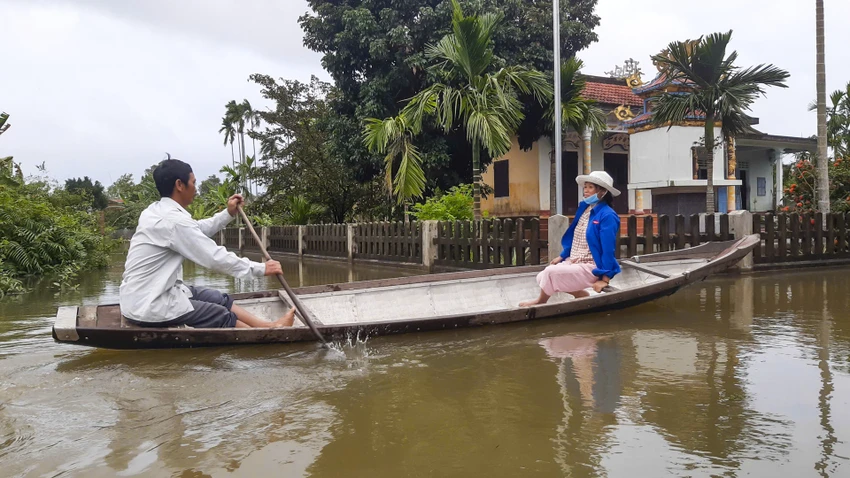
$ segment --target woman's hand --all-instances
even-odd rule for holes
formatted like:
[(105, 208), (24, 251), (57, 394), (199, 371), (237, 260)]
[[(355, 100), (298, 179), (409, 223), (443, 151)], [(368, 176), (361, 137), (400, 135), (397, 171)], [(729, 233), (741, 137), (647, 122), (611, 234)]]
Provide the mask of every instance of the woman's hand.
[(556, 265), (562, 262), (564, 259), (559, 256), (558, 256), (549, 263), (552, 265)]

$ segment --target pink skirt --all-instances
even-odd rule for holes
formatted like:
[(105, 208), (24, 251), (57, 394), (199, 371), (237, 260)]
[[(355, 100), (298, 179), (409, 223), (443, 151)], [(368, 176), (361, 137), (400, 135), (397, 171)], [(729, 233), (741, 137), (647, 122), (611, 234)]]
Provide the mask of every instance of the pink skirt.
[(591, 273), (595, 268), (595, 264), (584, 263), (574, 264), (567, 260), (555, 265), (550, 265), (537, 275), (537, 281), (543, 292), (550, 296), (557, 292), (573, 292), (582, 290), (591, 287), (599, 279)]

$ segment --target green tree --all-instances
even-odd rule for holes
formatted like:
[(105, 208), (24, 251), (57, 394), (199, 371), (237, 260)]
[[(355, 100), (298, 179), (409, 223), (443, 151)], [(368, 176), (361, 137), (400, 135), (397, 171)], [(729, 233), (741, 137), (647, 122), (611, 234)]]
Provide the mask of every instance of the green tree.
[(402, 157), (393, 181), (394, 192), (400, 201), (421, 196), (425, 184), (418, 150), (410, 139), (422, 131), (423, 121), (433, 119), (444, 132), (448, 132), (459, 123), (472, 147), (472, 165), (474, 208), (475, 219), (480, 219), (481, 165), (480, 156), (482, 148), (492, 157), (502, 156), (510, 150), (513, 136), (525, 116), (517, 94), (531, 94), (541, 103), (551, 100), (551, 88), (542, 73), (520, 66), (506, 66), (498, 69), (492, 45), (493, 32), (503, 17), (499, 14), (492, 14), (465, 16), (457, 0), (453, 0), (452, 33), (426, 49), (426, 57), (436, 63), (431, 68), (432, 73), (444, 82), (436, 82), (414, 96), (396, 118), (381, 120), (370, 118), (365, 121), (364, 141), (369, 149), (388, 154), (385, 159), (388, 178), (396, 155)]
[(283, 217), (285, 223), (295, 225), (306, 225), (319, 218), (324, 214), (324, 209), (322, 206), (312, 203), (306, 198), (300, 195), (292, 195), (284, 198), (284, 204), (285, 210)]
[(0, 135), (1, 135), (10, 128), (11, 124), (6, 123), (8, 122), (9, 114), (3, 112), (1, 113), (0, 114)]
[(201, 182), (198, 188), (198, 192), (201, 197), (207, 197), (222, 184), (221, 180), (218, 176), (214, 175), (210, 175), (209, 177)]
[[(607, 129), (606, 115), (597, 105), (595, 100), (585, 98), (581, 95), (586, 86), (586, 79), (580, 73), (584, 63), (573, 56), (561, 64), (561, 89), (562, 129), (570, 128), (580, 133), (589, 130), (594, 137)], [(544, 104), (534, 101), (524, 101), (524, 109), (527, 115), (517, 132), (519, 146), (524, 149), (529, 149), (544, 134), (552, 139), (553, 150), (551, 154), (552, 161), (550, 171), (551, 213), (555, 215), (556, 203), (556, 175), (554, 159), (554, 98)]]
[(114, 199), (124, 198), (123, 196), (132, 191), (135, 186), (136, 186), (132, 174), (128, 173), (122, 175), (109, 186), (106, 190), (107, 198)]
[(332, 222), (343, 223), (352, 212), (356, 203), (363, 197), (366, 187), (358, 182), (354, 172), (343, 158), (332, 155), (327, 146), (328, 140), (327, 125), (337, 114), (330, 105), (339, 91), (313, 77), (309, 84), (287, 79), (276, 80), (268, 75), (254, 74), (249, 79), (261, 86), (261, 94), (275, 105), (271, 110), (258, 112), (265, 129), (254, 133), (260, 144), (260, 150), (266, 160), (264, 164), (258, 167), (258, 177), (267, 192), (258, 200), (262, 209), (274, 216), (284, 214), (288, 209), (286, 201), (288, 196), (303, 196), (309, 203), (320, 205)]
[[(338, 93), (332, 100), (331, 106), (335, 114), (327, 123), (327, 146), (330, 156), (345, 161), (362, 183), (370, 182), (384, 173), (384, 155), (368, 152), (360, 140), (364, 118), (396, 117), (404, 102), (433, 83), (445, 81), (431, 73), (425, 51), (427, 45), (434, 44), (451, 32), (452, 6), (450, 0), (384, 0), (366, 1), (308, 0), (312, 11), (300, 18), (307, 47), (323, 54), (322, 64), (334, 80)], [(540, 71), (552, 71), (552, 0), (461, 0), (464, 10), (478, 14), (503, 13), (505, 19), (493, 36), (493, 61), (496, 66), (517, 65)], [(441, 189), (472, 181), (472, 154), (465, 132), (459, 129), (447, 133), (433, 125), (425, 125), (416, 140), (428, 190)], [(596, 0), (561, 0), (561, 49), (564, 57), (570, 57), (598, 39), (593, 31), (600, 21), (594, 12)], [(488, 164), (491, 158), (483, 156), (481, 166)]]
[[(245, 139), (246, 127), (252, 127), (256, 122), (256, 113), (247, 99), (245, 99), (239, 104), (233, 99), (225, 105), (225, 114), (222, 120), (222, 126), (218, 132), (225, 134), (225, 145), (228, 141), (232, 143), (235, 137), (238, 141), (239, 161), (236, 166), (243, 166), (247, 157), (245, 145)], [(240, 185), (243, 193), (249, 192), (249, 184), (250, 178), (246, 175), (242, 175)]]
[[(834, 158), (839, 158), (846, 159), (850, 158), (850, 83), (849, 81), (844, 90), (835, 90), (830, 96), (830, 105), (826, 107), (827, 118), (826, 127), (827, 125), (826, 133), (827, 143), (829, 147), (833, 148)], [(810, 105), (809, 111), (817, 111), (817, 102)]]
[(412, 215), (419, 220), (437, 220), (442, 221), (471, 220), (474, 218), (473, 207), (473, 189), (472, 185), (462, 185), (453, 187), (445, 194), (438, 192), (433, 196), (428, 198), (425, 203), (421, 203), (415, 204), (412, 208)]
[[(811, 159), (812, 155), (802, 155), (794, 164), (787, 166), (784, 193), (784, 206), (780, 211), (785, 212), (809, 213), (819, 211), (818, 202), (818, 171)], [(835, 212), (850, 212), (850, 159), (837, 158), (833, 161), (827, 161), (830, 180), (830, 211)]]
[(88, 175), (83, 178), (71, 178), (66, 180), (65, 185), (65, 190), (69, 193), (79, 195), (85, 197), (92, 208), (99, 210), (105, 209), (108, 204), (108, 199), (103, 186), (99, 181), (92, 182)]
[(24, 177), (20, 166), (21, 165), (13, 161), (13, 157), (9, 156), (10, 157), (0, 158), (0, 184), (10, 186), (18, 186), (24, 184)]
[(662, 68), (667, 84), (678, 83), (685, 86), (684, 91), (663, 94), (652, 98), (653, 121), (660, 125), (682, 124), (687, 116), (705, 116), (705, 142), (708, 176), (706, 195), (706, 212), (715, 213), (715, 198), (713, 176), (714, 153), (716, 141), (714, 134), (715, 127), (719, 122), (723, 137), (733, 138), (740, 134), (753, 131), (746, 113), (757, 97), (765, 94), (764, 86), (787, 87), (785, 80), (789, 77), (789, 73), (772, 65), (760, 65), (743, 69), (734, 65), (738, 55), (736, 50), (727, 55), (727, 48), (733, 32), (716, 33), (691, 41), (675, 41), (661, 54), (653, 56), (653, 61)]

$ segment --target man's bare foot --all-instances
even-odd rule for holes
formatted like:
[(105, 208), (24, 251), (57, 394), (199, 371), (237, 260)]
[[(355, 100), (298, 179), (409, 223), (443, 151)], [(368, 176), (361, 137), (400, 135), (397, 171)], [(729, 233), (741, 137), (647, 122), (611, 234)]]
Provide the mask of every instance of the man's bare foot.
[(274, 322), (271, 326), (272, 328), (289, 327), (293, 326), (295, 314), (295, 310), (296, 309), (292, 308), (281, 318)]
[(580, 290), (580, 291), (571, 292), (570, 294), (574, 296), (574, 298), (582, 298), (587, 297), (590, 295), (588, 291), (584, 290)]
[(536, 299), (534, 300), (521, 302), (518, 307), (528, 307), (536, 305), (544, 304), (547, 302), (545, 301), (541, 301), (540, 299)]

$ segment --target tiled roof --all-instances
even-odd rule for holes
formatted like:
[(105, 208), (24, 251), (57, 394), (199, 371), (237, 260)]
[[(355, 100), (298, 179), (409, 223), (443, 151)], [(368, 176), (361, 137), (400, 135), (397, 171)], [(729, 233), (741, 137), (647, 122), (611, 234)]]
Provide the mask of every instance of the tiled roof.
[[(634, 89), (633, 92), (637, 95), (654, 91), (660, 89), (666, 85), (667, 81), (665, 75), (659, 73), (652, 81)], [(680, 85), (687, 84), (688, 82), (681, 80), (673, 80), (672, 84), (676, 85)]]
[[(634, 127), (649, 123), (652, 119), (652, 112), (648, 112), (637, 116), (630, 120), (623, 122), (623, 125), (627, 127)], [(685, 120), (698, 121), (705, 120), (705, 114), (699, 111), (696, 114), (686, 115)]]
[(595, 100), (600, 103), (618, 105), (623, 105), (639, 107), (643, 107), (643, 100), (634, 94), (631, 89), (624, 82), (620, 85), (596, 82), (588, 80), (584, 90), (581, 95), (586, 98)]

